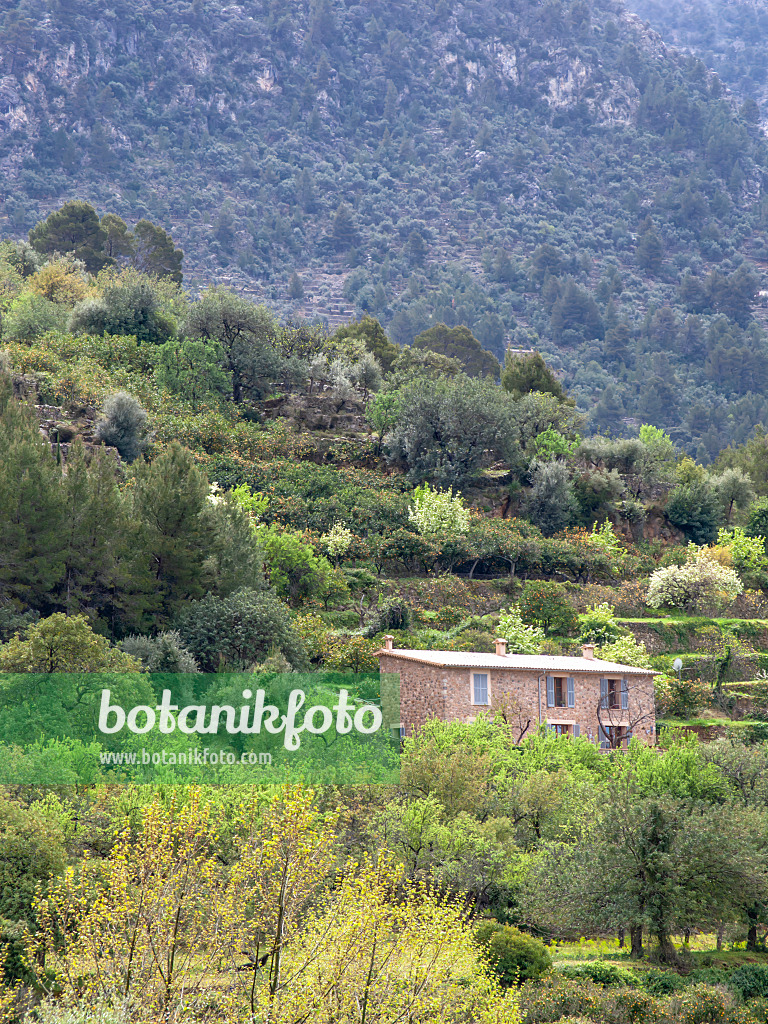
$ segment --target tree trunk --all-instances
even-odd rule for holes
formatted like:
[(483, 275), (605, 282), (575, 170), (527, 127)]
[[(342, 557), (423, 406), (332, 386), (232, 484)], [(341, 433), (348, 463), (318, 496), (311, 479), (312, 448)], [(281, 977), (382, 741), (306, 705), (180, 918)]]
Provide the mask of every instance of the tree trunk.
[(677, 953), (669, 935), (664, 928), (660, 928), (656, 935), (658, 942), (660, 959), (664, 962), (670, 964), (676, 964), (678, 961)]
[(644, 956), (644, 951), (642, 941), (642, 926), (634, 926), (630, 928), (631, 950), (631, 957), (638, 960)]
[(623, 949), (625, 945), (625, 930), (623, 927), (618, 930), (618, 936), (619, 948)]
[(753, 906), (746, 909), (746, 914), (749, 924), (746, 948), (749, 951), (755, 951), (757, 947), (757, 932), (758, 916), (756, 908)]

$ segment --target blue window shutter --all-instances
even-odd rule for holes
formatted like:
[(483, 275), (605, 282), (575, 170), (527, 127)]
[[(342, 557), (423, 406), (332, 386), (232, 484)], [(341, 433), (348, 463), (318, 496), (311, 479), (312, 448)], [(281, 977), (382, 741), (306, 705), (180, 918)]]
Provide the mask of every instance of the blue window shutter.
[(554, 677), (547, 676), (546, 680), (547, 690), (547, 706), (552, 709), (555, 705), (555, 682)]
[(575, 708), (575, 679), (572, 677), (568, 677), (567, 682), (567, 704), (568, 708)]
[(602, 726), (603, 725), (598, 724), (598, 738), (600, 747), (604, 749), (609, 746), (608, 738)]
[(608, 709), (608, 680), (605, 678), (600, 678), (600, 709)]
[(580, 727), (579, 723), (575, 723), (573, 727), (573, 733), (574, 737), (579, 737), (580, 735)]
[(473, 703), (477, 705), (488, 705), (488, 675), (483, 673), (478, 673), (473, 675)]
[(622, 678), (621, 683), (621, 706), (623, 710), (628, 710), (628, 681), (626, 678)]
[(556, 731), (554, 725), (548, 723), (547, 722), (546, 727), (548, 731), (552, 732)]

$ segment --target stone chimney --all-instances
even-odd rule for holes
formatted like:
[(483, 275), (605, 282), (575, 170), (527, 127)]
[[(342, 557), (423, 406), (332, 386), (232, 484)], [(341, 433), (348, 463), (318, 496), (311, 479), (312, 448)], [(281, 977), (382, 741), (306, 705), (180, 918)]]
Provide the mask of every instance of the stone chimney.
[(497, 638), (495, 641), (495, 651), (497, 656), (506, 656), (507, 652), (506, 648), (507, 646), (507, 639)]
[(582, 647), (583, 658), (589, 660), (594, 660), (595, 644), (584, 644)]
[(385, 643), (385, 650), (389, 651), (393, 650), (394, 635), (385, 635), (384, 639)]

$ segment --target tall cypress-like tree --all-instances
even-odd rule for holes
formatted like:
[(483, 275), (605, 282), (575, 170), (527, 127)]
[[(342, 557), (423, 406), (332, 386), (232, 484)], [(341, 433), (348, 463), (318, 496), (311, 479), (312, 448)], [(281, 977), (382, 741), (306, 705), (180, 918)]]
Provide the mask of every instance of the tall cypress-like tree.
[(0, 596), (18, 600), (40, 610), (48, 610), (54, 599), (53, 593), (62, 580), (64, 564), (61, 542), (63, 507), (60, 469), (52, 455), (49, 443), (41, 437), (34, 414), (14, 399), (10, 378), (0, 373)]
[(208, 482), (204, 473), (196, 466), (190, 453), (174, 441), (165, 452), (150, 464), (141, 464), (137, 470), (133, 489), (133, 512), (139, 525), (137, 550), (141, 552), (133, 566), (133, 583), (147, 593), (154, 625), (162, 625), (168, 622), (185, 601), (202, 597), (205, 591), (204, 554), (211, 542), (212, 531), (208, 518), (202, 514), (206, 509)]
[(92, 609), (111, 619), (115, 590), (125, 585), (120, 563), (125, 559), (125, 543), (127, 524), (122, 495), (118, 486), (115, 459), (103, 450), (95, 453), (89, 466), (82, 441), (77, 440), (69, 450), (66, 475), (63, 480), (63, 495), (64, 501), (61, 540), (64, 569), (59, 601), (61, 607), (70, 615), (85, 609)]

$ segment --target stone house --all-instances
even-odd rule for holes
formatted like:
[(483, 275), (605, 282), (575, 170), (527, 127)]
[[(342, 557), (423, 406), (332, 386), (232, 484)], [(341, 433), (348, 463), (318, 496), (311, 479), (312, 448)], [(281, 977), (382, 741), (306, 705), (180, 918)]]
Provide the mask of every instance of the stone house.
[(656, 741), (654, 701), (653, 671), (595, 659), (593, 645), (584, 645), (581, 657), (561, 657), (506, 654), (506, 640), (497, 639), (495, 653), (394, 649), (392, 636), (386, 636), (385, 647), (378, 651), (380, 672), (400, 676), (400, 735), (411, 735), (432, 718), (448, 721), (472, 722), (481, 713), (498, 712), (519, 732), (518, 740), (543, 724), (559, 734), (584, 737), (606, 748), (625, 747), (633, 735), (648, 744)]

